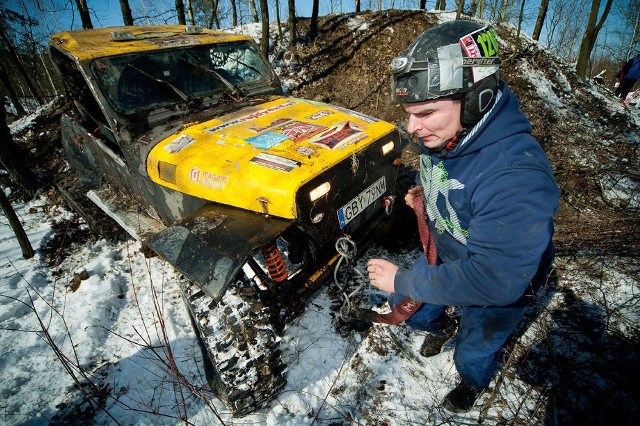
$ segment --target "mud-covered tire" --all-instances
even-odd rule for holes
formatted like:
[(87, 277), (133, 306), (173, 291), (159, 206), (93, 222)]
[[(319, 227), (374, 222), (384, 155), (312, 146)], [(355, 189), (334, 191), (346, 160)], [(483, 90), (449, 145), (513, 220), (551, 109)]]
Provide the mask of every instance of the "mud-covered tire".
[(262, 303), (252, 287), (240, 283), (236, 286), (228, 289), (220, 302), (216, 302), (191, 283), (182, 284), (183, 293), (199, 336), (205, 357), (207, 377), (211, 387), (216, 394), (233, 412), (238, 417), (246, 415), (260, 408), (276, 396), (286, 382), (282, 374), (284, 369), (279, 348), (279, 340), (270, 321), (270, 312)]

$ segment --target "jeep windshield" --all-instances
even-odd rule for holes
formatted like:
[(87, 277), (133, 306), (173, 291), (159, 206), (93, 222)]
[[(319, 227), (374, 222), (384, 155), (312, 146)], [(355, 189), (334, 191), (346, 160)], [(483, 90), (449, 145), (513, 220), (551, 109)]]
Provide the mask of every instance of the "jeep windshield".
[(226, 92), (233, 96), (240, 96), (243, 92), (242, 88), (251, 85), (271, 83), (272, 75), (270, 67), (262, 58), (253, 45), (247, 42), (212, 45), (200, 45), (100, 58), (91, 62), (91, 70), (104, 95), (113, 109), (125, 115), (130, 115), (142, 110), (206, 99), (219, 99), (222, 92)]

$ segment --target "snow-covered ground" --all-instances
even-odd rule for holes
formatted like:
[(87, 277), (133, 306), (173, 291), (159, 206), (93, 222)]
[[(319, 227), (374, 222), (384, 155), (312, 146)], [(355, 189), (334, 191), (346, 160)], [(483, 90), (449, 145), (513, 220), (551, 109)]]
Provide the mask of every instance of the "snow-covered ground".
[[(532, 424), (563, 419), (600, 423), (609, 411), (600, 408), (619, 405), (623, 420), (638, 417), (638, 391), (631, 379), (638, 373), (639, 271), (638, 258), (557, 258), (559, 284), (542, 295), (534, 310), (540, 314), (535, 322), (526, 324), (515, 348), (485, 394), (468, 414), (450, 414), (441, 407), (441, 399), (457, 382), (451, 343), (440, 355), (425, 360), (417, 353), (424, 335), (403, 327), (376, 325), (364, 332), (336, 330), (332, 295), (325, 287), (309, 300), (305, 312), (285, 329), (281, 342), (288, 384), (267, 407), (245, 418), (235, 420), (207, 388), (200, 349), (176, 282), (181, 278), (159, 258), (144, 258), (136, 241), (79, 240), (63, 257), (51, 253), (51, 240), (56, 230), (79, 219), (42, 193), (30, 202), (14, 206), (37, 253), (34, 258), (25, 260), (6, 218), (0, 215), (0, 424), (15, 425), (43, 425), (53, 423), (114, 424), (362, 424)], [(406, 265), (420, 253), (414, 251), (390, 253), (375, 244), (354, 267), (364, 272), (367, 257), (386, 257)], [(600, 186), (614, 199), (624, 199), (637, 206), (637, 186), (625, 180), (623, 187), (604, 180)], [(535, 83), (540, 97), (549, 100), (551, 109), (564, 106), (540, 73), (531, 72), (528, 79)], [(75, 384), (81, 384), (85, 393), (104, 407), (94, 414)], [(364, 287), (373, 302), (381, 299), (369, 285)], [(360, 284), (357, 274), (352, 276), (351, 285)], [(29, 126), (28, 118), (13, 127)]]

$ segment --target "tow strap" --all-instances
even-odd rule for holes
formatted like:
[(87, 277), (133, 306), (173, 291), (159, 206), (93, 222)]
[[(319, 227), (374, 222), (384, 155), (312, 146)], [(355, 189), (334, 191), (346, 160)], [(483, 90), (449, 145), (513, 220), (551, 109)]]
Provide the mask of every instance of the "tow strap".
[[(421, 307), (422, 303), (407, 297), (400, 302), (394, 305), (391, 312), (384, 314), (369, 310), (360, 310), (358, 313), (359, 319), (392, 325), (397, 325), (407, 320)], [(424, 204), (424, 196), (422, 193), (418, 196), (414, 196), (412, 207), (416, 215), (421, 243), (422, 243), (424, 255), (429, 265), (435, 265), (437, 260), (437, 254), (435, 241), (428, 225)]]

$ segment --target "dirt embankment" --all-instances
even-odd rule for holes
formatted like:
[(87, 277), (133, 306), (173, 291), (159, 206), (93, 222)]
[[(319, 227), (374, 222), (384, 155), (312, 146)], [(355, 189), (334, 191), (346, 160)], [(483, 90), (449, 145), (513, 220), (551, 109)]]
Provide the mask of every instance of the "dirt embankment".
[[(614, 99), (608, 89), (577, 78), (572, 66), (560, 62), (534, 43), (521, 39), (518, 44), (512, 28), (498, 27), (502, 61), (501, 76), (520, 100), (522, 110), (532, 122), (532, 134), (541, 144), (549, 156), (562, 192), (562, 202), (556, 221), (556, 243), (560, 253), (573, 254), (584, 251), (599, 254), (635, 255), (640, 247), (634, 231), (640, 224), (638, 209), (629, 204), (629, 199), (611, 200), (605, 194), (609, 184), (629, 180), (637, 183), (639, 174), (638, 126), (630, 121), (628, 110)], [(390, 76), (389, 65), (393, 57), (400, 55), (417, 35), (436, 24), (437, 15), (416, 11), (391, 11), (387, 12), (328, 16), (320, 19), (318, 39), (292, 52), (306, 72), (292, 88), (294, 96), (330, 102), (399, 124), (405, 117), (402, 108), (390, 100)], [(408, 151), (403, 160), (412, 167), (416, 167), (416, 156)], [(309, 19), (300, 19), (301, 34), (305, 34), (309, 24)]]

